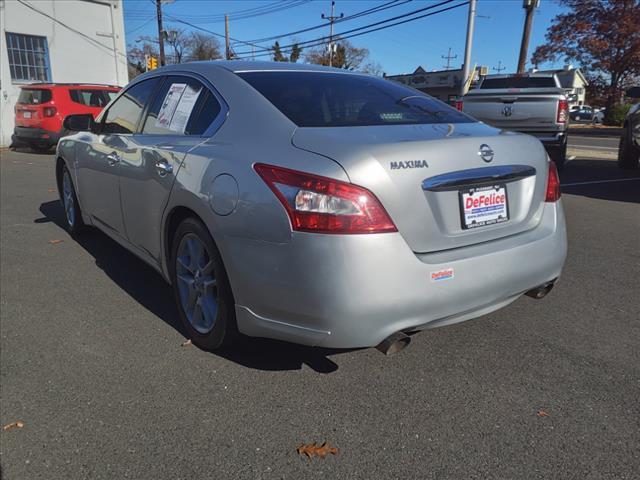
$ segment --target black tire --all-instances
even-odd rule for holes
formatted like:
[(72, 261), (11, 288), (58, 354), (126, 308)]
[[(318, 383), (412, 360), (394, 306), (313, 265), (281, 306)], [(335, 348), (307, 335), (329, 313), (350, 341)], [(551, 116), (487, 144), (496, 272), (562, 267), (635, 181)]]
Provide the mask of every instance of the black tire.
[(553, 160), (556, 165), (558, 171), (563, 171), (566, 161), (567, 147), (567, 143), (566, 139), (561, 146), (557, 147), (548, 147), (547, 151), (551, 160)]
[[(239, 338), (235, 315), (235, 303), (226, 271), (220, 254), (206, 226), (196, 218), (186, 218), (178, 227), (173, 236), (169, 269), (175, 299), (181, 322), (193, 344), (204, 350), (210, 351), (227, 349)], [(189, 319), (181, 297), (181, 289), (189, 288), (178, 277), (178, 269), (184, 269), (183, 264), (178, 264), (183, 242), (193, 238), (194, 235), (204, 246), (207, 260), (213, 263), (213, 272), (216, 283), (215, 292), (204, 291), (203, 296), (212, 295), (217, 299), (217, 307), (213, 327), (208, 331), (199, 331)], [(190, 314), (193, 319), (196, 314), (193, 309)], [(203, 312), (200, 318), (206, 317)], [(198, 300), (202, 300), (199, 296)]]
[(636, 169), (639, 167), (640, 157), (640, 150), (633, 145), (629, 136), (628, 130), (626, 129), (620, 139), (619, 145), (617, 162), (619, 167), (625, 169)]
[[(73, 236), (78, 235), (85, 227), (82, 217), (81, 211), (75, 190), (72, 177), (65, 164), (63, 165), (61, 173), (59, 188), (59, 193), (63, 211), (65, 226), (68, 232)], [(65, 191), (65, 177), (68, 177), (70, 192)], [(68, 206), (65, 202), (65, 196), (67, 193), (72, 208), (68, 208)]]

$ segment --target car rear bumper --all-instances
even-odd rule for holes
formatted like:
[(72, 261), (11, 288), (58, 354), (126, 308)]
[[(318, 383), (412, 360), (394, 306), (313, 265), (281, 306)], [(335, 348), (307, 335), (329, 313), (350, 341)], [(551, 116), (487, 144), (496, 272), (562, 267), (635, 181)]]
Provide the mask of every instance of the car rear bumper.
[(15, 126), (12, 138), (12, 144), (16, 146), (23, 144), (31, 145), (34, 144), (42, 146), (51, 146), (56, 145), (58, 141), (62, 136), (62, 132), (54, 131), (50, 131), (40, 128)]
[[(375, 346), (394, 332), (416, 330), (455, 323), (489, 313), (510, 303), (529, 290), (559, 277), (566, 255), (566, 231), (561, 202), (544, 205), (541, 221), (535, 229), (498, 240), (468, 247), (427, 254), (414, 254), (399, 233), (368, 235), (321, 235), (294, 233), (291, 243), (279, 244), (235, 238), (225, 246), (223, 254), (236, 300), (236, 314), (240, 331), (248, 335), (273, 338), (304, 344), (338, 348)], [(451, 272), (442, 280), (432, 280), (432, 273)]]

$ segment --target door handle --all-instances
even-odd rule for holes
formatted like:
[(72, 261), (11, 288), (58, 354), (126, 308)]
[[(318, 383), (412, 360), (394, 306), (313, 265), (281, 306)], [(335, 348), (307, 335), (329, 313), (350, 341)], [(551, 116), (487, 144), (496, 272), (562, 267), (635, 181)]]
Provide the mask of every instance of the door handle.
[(155, 166), (160, 177), (163, 177), (173, 172), (173, 166), (165, 160), (160, 160), (155, 163)]
[(107, 156), (107, 160), (110, 166), (114, 166), (119, 163), (121, 159), (120, 158), (117, 153), (114, 152), (108, 155)]

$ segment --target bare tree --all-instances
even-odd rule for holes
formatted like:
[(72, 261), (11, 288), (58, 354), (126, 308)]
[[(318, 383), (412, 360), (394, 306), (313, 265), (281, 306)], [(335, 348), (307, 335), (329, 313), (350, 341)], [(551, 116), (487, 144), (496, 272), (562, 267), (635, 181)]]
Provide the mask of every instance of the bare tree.
[(166, 33), (166, 40), (167, 44), (173, 48), (174, 55), (173, 56), (173, 63), (182, 63), (183, 57), (188, 46), (190, 40), (190, 36), (183, 29), (175, 28), (170, 28)]
[(147, 56), (151, 56), (158, 57), (158, 52), (155, 45), (153, 43), (145, 42), (138, 45), (127, 45), (127, 57), (129, 80), (146, 71), (146, 66), (145, 64)]
[[(366, 48), (359, 48), (352, 45), (349, 41), (336, 38), (335, 43), (335, 50), (333, 54), (331, 63), (333, 67), (351, 70), (358, 70), (363, 68), (369, 56), (369, 50)], [(329, 64), (329, 51), (325, 45), (322, 45), (310, 50), (306, 53), (305, 58), (308, 63), (318, 64), (328, 66)]]
[(220, 43), (216, 37), (199, 32), (192, 32), (189, 37), (187, 55), (189, 61), (211, 60), (222, 59)]
[(369, 62), (368, 62), (362, 66), (360, 70), (365, 73), (366, 73), (377, 76), (383, 76), (383, 70), (382, 66), (379, 62), (373, 61)]
[[(173, 55), (167, 55), (167, 63), (182, 63), (186, 51), (190, 42), (191, 36), (181, 29), (171, 28), (165, 32), (165, 42), (173, 48)], [(155, 50), (159, 44), (158, 40), (156, 36), (141, 36), (136, 39), (136, 44), (148, 45), (152, 45)]]

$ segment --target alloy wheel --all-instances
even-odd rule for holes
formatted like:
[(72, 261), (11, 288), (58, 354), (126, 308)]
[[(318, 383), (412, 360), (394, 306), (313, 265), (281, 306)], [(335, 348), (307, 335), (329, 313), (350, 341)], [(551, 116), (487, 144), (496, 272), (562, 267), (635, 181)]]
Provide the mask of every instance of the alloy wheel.
[(176, 276), (181, 305), (186, 316), (192, 327), (201, 334), (206, 334), (212, 330), (216, 320), (219, 303), (217, 283), (212, 256), (200, 238), (196, 234), (188, 233), (180, 241), (176, 258)]
[(65, 169), (63, 176), (63, 203), (67, 221), (70, 227), (73, 227), (75, 224), (75, 207), (73, 193), (73, 189), (71, 179), (68, 170)]

